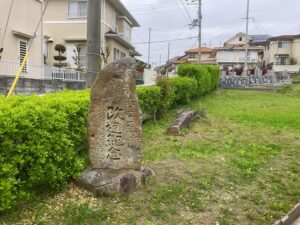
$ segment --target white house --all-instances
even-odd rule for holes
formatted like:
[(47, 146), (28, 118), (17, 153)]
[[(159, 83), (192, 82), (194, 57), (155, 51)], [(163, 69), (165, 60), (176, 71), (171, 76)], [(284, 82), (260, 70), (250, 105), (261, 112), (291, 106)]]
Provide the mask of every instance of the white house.
[[(238, 33), (227, 41), (225, 42), (223, 47), (214, 48), (214, 56), (216, 60), (217, 65), (219, 65), (222, 69), (226, 69), (239, 68), (244, 67), (245, 61), (245, 47), (247, 40), (247, 35), (243, 33)], [(263, 56), (264, 48), (261, 43), (265, 41), (261, 39), (268, 37), (267, 35), (260, 35), (258, 38), (258, 35), (249, 35), (248, 40), (249, 40), (248, 53), (248, 63), (250, 67), (254, 67), (263, 63)]]
[(286, 70), (290, 72), (300, 72), (300, 34), (298, 35), (285, 35), (281, 36), (273, 37), (267, 40), (265, 48), (265, 55), (264, 60), (267, 67), (271, 68), (275, 71), (282, 71)]

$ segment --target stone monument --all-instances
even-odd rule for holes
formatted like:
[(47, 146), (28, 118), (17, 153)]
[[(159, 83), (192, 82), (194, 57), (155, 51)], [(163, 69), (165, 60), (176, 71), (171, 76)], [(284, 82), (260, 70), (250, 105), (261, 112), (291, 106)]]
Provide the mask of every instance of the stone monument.
[(145, 182), (146, 178), (154, 175), (153, 171), (149, 168), (141, 168), (142, 158), (142, 115), (139, 107), (135, 84), (136, 65), (134, 59), (129, 58), (120, 60), (105, 67), (97, 78), (91, 89), (91, 102), (88, 119), (88, 130), (89, 156), (91, 164), (91, 168), (84, 171), (81, 176), (81, 182), (84, 186), (97, 194), (102, 193), (110, 195), (115, 194), (124, 194), (134, 192), (139, 185)]

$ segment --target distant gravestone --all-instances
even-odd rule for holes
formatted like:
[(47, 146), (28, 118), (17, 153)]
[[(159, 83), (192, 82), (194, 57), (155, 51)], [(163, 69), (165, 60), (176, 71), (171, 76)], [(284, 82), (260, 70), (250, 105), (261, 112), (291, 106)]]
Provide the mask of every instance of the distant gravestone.
[(120, 193), (121, 194), (133, 192), (139, 184), (143, 182), (145, 178), (154, 174), (152, 170), (148, 168), (141, 168), (142, 158), (142, 115), (139, 107), (135, 82), (136, 65), (133, 59), (128, 58), (123, 60), (118, 61), (105, 67), (96, 80), (91, 90), (91, 102), (88, 119), (88, 130), (89, 156), (92, 168), (83, 172), (81, 178), (82, 183), (88, 188), (95, 192), (100, 192), (108, 194)]

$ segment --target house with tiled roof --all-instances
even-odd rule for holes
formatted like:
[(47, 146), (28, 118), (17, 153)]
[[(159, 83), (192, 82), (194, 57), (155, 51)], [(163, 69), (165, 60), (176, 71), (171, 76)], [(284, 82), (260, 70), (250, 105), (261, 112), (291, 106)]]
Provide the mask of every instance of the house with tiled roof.
[(263, 47), (264, 40), (261, 39), (267, 39), (268, 35), (261, 36), (255, 35), (248, 35), (248, 39), (246, 34), (242, 33), (238, 33), (232, 37), (224, 43), (223, 47), (218, 47), (214, 49), (213, 57), (215, 57), (216, 63), (223, 69), (227, 69), (240, 68), (244, 67), (245, 61), (245, 55), (247, 39), (249, 41), (247, 61), (250, 68), (263, 64), (264, 46)]
[[(215, 60), (212, 56), (213, 52), (213, 49), (212, 48), (202, 47), (201, 50), (201, 64), (215, 64)], [(185, 56), (180, 59), (182, 60), (186, 59), (187, 62), (197, 62), (198, 60), (198, 54), (199, 48), (195, 48), (185, 51)]]
[[(196, 63), (198, 60), (198, 54), (199, 48), (194, 48), (185, 51), (185, 55), (181, 57), (177, 60), (176, 64), (189, 63)], [(215, 64), (215, 60), (212, 56), (213, 54), (213, 50), (212, 48), (202, 47), (201, 50), (201, 64)]]
[[(87, 62), (87, 10), (88, 0), (50, 0), (46, 10), (43, 22), (44, 26), (44, 49), (45, 61), (51, 65), (55, 63), (53, 58), (57, 53), (55, 50), (55, 44), (63, 44), (66, 48), (65, 56), (67, 57), (66, 63), (68, 68), (78, 68), (78, 63), (74, 58), (77, 53), (82, 68), (86, 68)], [(101, 35), (99, 39), (101, 47), (102, 64), (108, 64), (120, 59), (138, 54), (135, 50), (135, 48), (131, 42), (133, 29), (140, 26), (135, 18), (123, 4), (120, 0), (101, 0), (102, 9), (101, 10)], [(80, 51), (77, 50), (79, 46)]]
[[(179, 65), (187, 63), (198, 63), (198, 48), (194, 48), (192, 49), (186, 50), (184, 55), (175, 57), (169, 60), (166, 65), (166, 72), (170, 75), (176, 74)], [(205, 47), (202, 47), (201, 50), (201, 64), (216, 64), (215, 59), (212, 57), (213, 53), (213, 49)]]

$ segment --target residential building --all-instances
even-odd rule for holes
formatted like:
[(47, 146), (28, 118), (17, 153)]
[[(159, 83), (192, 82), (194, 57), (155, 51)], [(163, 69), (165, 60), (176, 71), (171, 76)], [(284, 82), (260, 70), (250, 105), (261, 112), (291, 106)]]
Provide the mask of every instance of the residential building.
[(4, 1), (0, 1), (0, 36), (2, 52), (0, 62), (0, 94), (7, 94), (18, 72), (27, 52), (29, 52), (29, 57), (23, 69), (19, 80), (14, 91), (15, 94), (43, 94), (47, 92), (53, 92), (67, 88), (70, 89), (81, 89), (85, 88), (85, 81), (83, 76), (80, 72), (52, 67), (44, 64), (44, 38), (43, 19), (44, 1), (40, 0), (24, 0)]
[[(168, 60), (164, 68), (165, 69), (164, 72), (165, 70), (165, 75), (172, 76), (176, 75), (178, 67), (178, 63), (182, 58), (184, 56), (178, 56), (174, 57)], [(186, 60), (182, 60), (182, 63), (186, 63)]]
[[(77, 89), (81, 89), (85, 87), (85, 80), (82, 72), (85, 68), (87, 63), (87, 50), (86, 46), (87, 34), (87, 0), (24, 0), (4, 1), (0, 1), (0, 45), (3, 42), (4, 51), (0, 60), (0, 93), (6, 94), (11, 86), (14, 78), (27, 51), (30, 47), (29, 57), (15, 91), (15, 93), (26, 93), (24, 94), (50, 92), (66, 88)], [(131, 43), (131, 32), (133, 27), (139, 26), (136, 20), (119, 0), (102, 0), (101, 23), (101, 27), (102, 31), (100, 40), (102, 52), (101, 51), (102, 64), (106, 64), (125, 57), (138, 55)], [(67, 48), (64, 54), (67, 58), (65, 68), (60, 68), (54, 67), (55, 63), (54, 56), (58, 55), (58, 52), (54, 50), (56, 44), (62, 44)], [(41, 15), (45, 8), (45, 15)]]
[[(186, 63), (198, 63), (198, 49), (200, 48), (194, 48), (192, 49), (186, 50), (184, 55), (182, 56), (177, 56), (173, 58), (168, 61), (167, 62), (164, 69), (165, 69), (167, 74), (171, 76), (176, 74), (178, 69), (179, 65)], [(213, 49), (205, 47), (202, 47), (201, 50), (201, 64), (214, 64), (216, 63), (214, 58), (213, 57)], [(162, 72), (164, 71), (163, 69)]]
[[(201, 50), (201, 64), (215, 64), (215, 60), (213, 57), (213, 49), (205, 47), (202, 47)], [(188, 63), (194, 63), (198, 62), (198, 52), (199, 48), (192, 48), (194, 49), (190, 49), (186, 51), (185, 50), (185, 55), (178, 60), (183, 61), (185, 60)]]
[[(235, 45), (233, 46), (240, 45), (245, 45), (247, 41), (247, 36), (245, 33), (241, 32), (239, 33), (238, 33), (232, 37), (224, 43), (224, 46)], [(257, 35), (248, 35), (248, 39), (250, 47), (251, 46), (256, 45), (256, 46), (260, 46), (264, 45), (264, 44), (271, 36), (267, 34), (261, 34)]]
[[(56, 44), (62, 44), (66, 46), (67, 68), (78, 68), (78, 60), (73, 58), (78, 54), (79, 62), (84, 69), (86, 67), (87, 57), (86, 59), (87, 49), (86, 45), (87, 37), (87, 0), (50, 0), (44, 18), (44, 42), (45, 56), (47, 64), (53, 65), (55, 62), (53, 58), (57, 53), (54, 49)], [(135, 53), (135, 49), (131, 42), (132, 28), (140, 26), (136, 20), (119, 0), (102, 0), (101, 15), (101, 41), (101, 46), (102, 64), (107, 64), (119, 59), (127, 57)]]
[(300, 34), (298, 35), (284, 35), (271, 38), (267, 40), (265, 47), (265, 55), (264, 60), (267, 67), (271, 68), (275, 71), (282, 71), (286, 70), (290, 72), (300, 72)]
[[(44, 61), (42, 47), (43, 43), (42, 30), (42, 25), (38, 25), (42, 15), (42, 1), (32, 0), (18, 0), (12, 1), (2, 0), (0, 3), (0, 44), (2, 44), (3, 51), (0, 63), (0, 78), (15, 77), (21, 63), (22, 62), (29, 47), (31, 45), (29, 58), (27, 64), (26, 64), (21, 77), (26, 77), (34, 79), (42, 79)], [(10, 12), (11, 7), (11, 14)]]
[[(225, 42), (223, 47), (214, 48), (214, 56), (218, 65), (223, 69), (228, 69), (239, 68), (244, 67), (245, 63), (245, 55), (246, 47), (245, 47), (247, 40), (247, 35), (243, 33), (238, 33), (227, 41)], [(263, 60), (264, 48), (261, 44), (264, 42), (263, 38), (265, 39), (269, 35), (260, 35), (262, 36), (254, 35), (249, 35), (248, 39), (249, 41), (247, 61), (249, 66), (252, 67), (263, 64)]]

